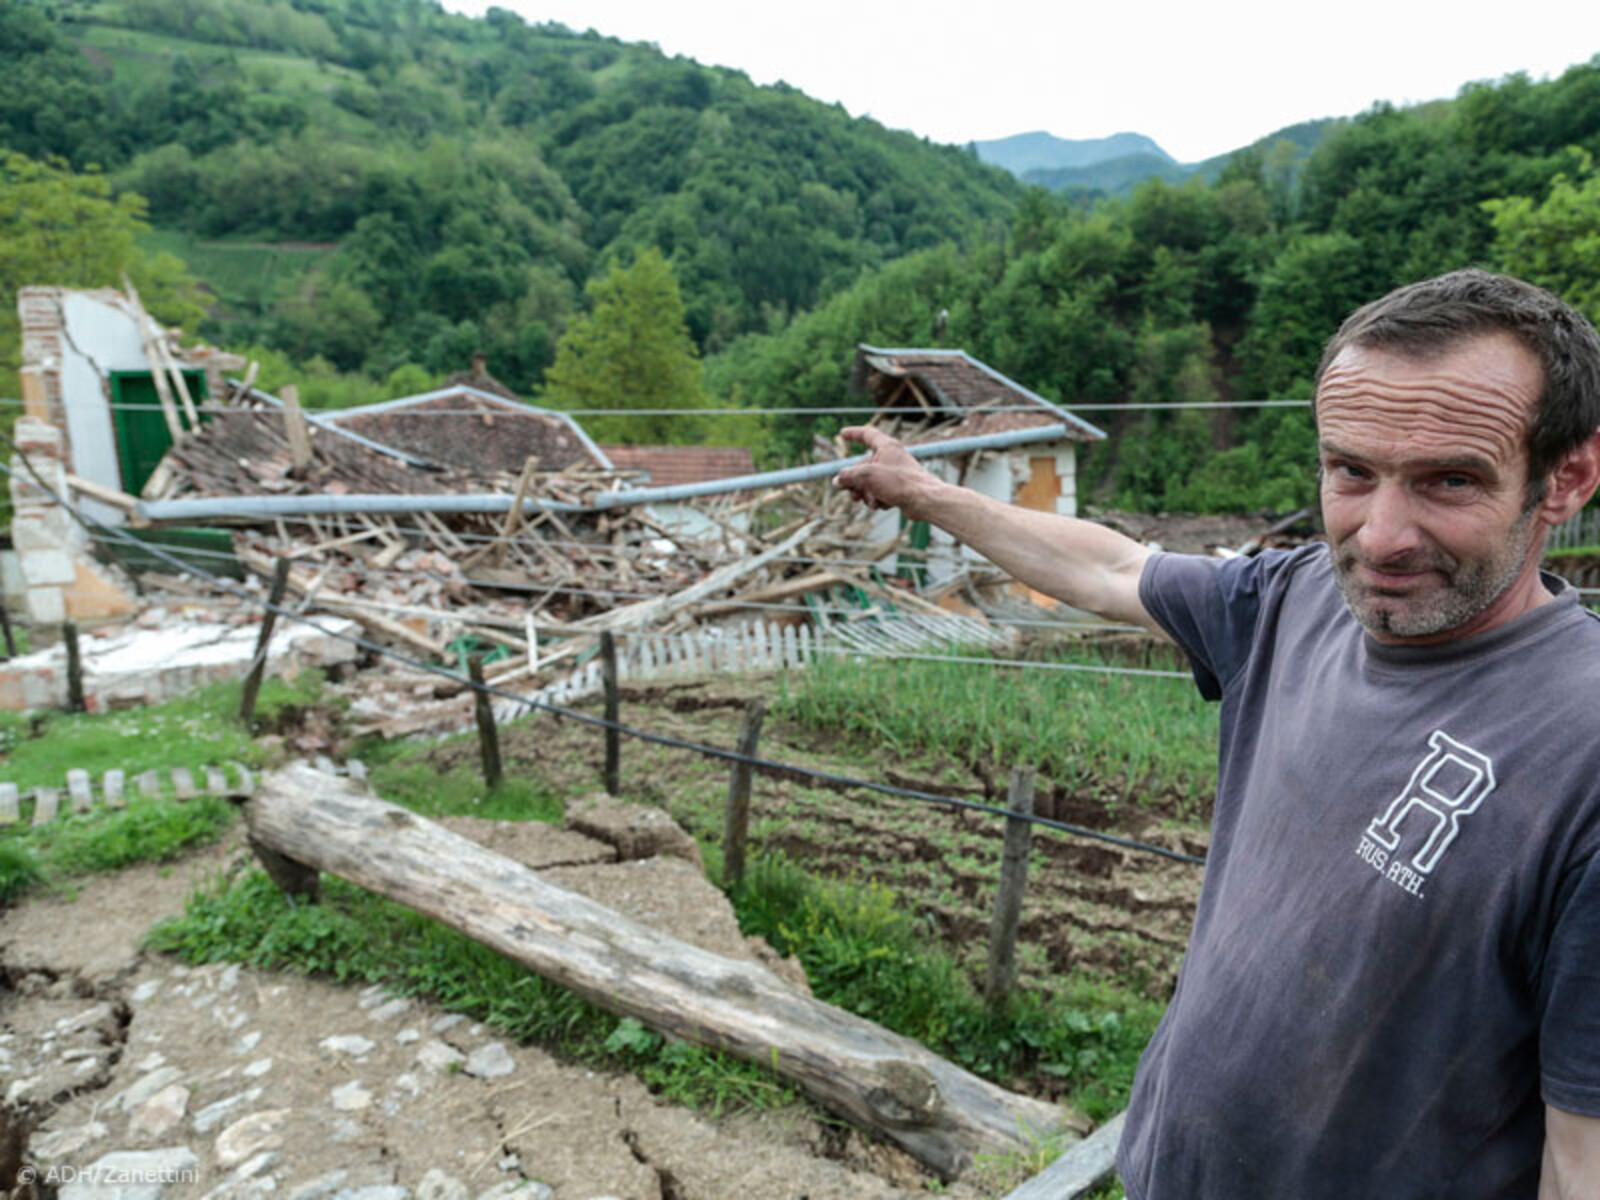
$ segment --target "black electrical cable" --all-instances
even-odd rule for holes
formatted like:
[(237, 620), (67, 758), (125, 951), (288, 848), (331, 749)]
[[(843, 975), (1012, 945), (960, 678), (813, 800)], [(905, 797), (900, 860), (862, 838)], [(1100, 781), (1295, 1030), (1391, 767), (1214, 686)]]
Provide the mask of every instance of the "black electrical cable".
[[(597, 727), (611, 729), (644, 742), (689, 751), (720, 760), (746, 764), (768, 776), (808, 780), (838, 788), (858, 788), (955, 809), (982, 812), (1013, 819), (1019, 819), (1076, 836), (1203, 867), (1204, 858), (1036, 815), (1022, 817), (998, 806), (969, 801), (757, 757), (646, 730), (516, 694), (489, 684), (478, 684), (442, 667), (414, 658), (356, 635), (330, 629), (300, 612), (251, 595), (248, 590), (185, 562), (152, 543), (143, 542), (79, 512), (43, 480), (27, 456), (8, 435), (0, 433), (2, 439), (21, 459), (36, 485), (91, 535), (97, 530), (119, 541), (132, 545), (185, 573), (189, 573), (261, 609), (311, 626), (325, 635), (348, 642), (374, 654), (522, 706)], [(0, 471), (12, 476), (10, 468), (0, 463)]]

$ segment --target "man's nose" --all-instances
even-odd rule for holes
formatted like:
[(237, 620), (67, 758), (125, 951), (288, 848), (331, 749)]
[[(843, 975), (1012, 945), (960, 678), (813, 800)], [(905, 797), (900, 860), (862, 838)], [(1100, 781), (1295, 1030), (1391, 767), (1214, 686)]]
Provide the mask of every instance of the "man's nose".
[(1423, 543), (1415, 509), (1415, 499), (1403, 484), (1382, 482), (1369, 495), (1358, 537), (1363, 556), (1370, 563), (1380, 563), (1402, 559), (1419, 549)]

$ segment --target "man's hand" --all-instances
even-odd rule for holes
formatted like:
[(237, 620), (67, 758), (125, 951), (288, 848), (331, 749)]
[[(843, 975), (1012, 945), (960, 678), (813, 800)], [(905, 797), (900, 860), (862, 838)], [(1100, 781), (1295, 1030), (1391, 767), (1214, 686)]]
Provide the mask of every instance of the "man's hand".
[(874, 509), (899, 508), (912, 520), (926, 519), (926, 508), (934, 491), (944, 485), (912, 456), (902, 443), (879, 429), (857, 426), (843, 429), (839, 435), (843, 440), (865, 445), (869, 452), (868, 461), (845, 469), (836, 476), (835, 484)]
[(1600, 1200), (1600, 1118), (1577, 1115), (1546, 1105), (1546, 1132), (1538, 1200)]
[(942, 481), (922, 466), (901, 443), (878, 429), (851, 426), (840, 433), (842, 438), (868, 446), (868, 460), (840, 471), (835, 483), (874, 508), (898, 507), (909, 519), (928, 521), (1036, 590), (1109, 619), (1158, 628), (1138, 597), (1139, 578), (1149, 550), (1110, 529), (1085, 521), (1015, 505)]

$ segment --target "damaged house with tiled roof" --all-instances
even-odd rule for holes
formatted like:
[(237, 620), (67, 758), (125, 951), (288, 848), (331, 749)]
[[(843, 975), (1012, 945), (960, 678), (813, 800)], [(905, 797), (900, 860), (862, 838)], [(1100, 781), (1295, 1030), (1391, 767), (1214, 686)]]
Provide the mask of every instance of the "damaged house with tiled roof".
[[(359, 622), (367, 635), (438, 663), (488, 653), (490, 682), (559, 696), (603, 630), (619, 632), (636, 671), (701, 664), (798, 662), (823, 642), (884, 654), (922, 641), (992, 644), (1010, 637), (982, 617), (982, 595), (1005, 583), (992, 566), (923, 525), (901, 529), (897, 515), (867, 511), (831, 485), (836, 459), (760, 474), (745, 448), (597, 445), (570, 415), (525, 403), (495, 381), (481, 360), (434, 391), (340, 411), (303, 411), (287, 387), (280, 396), (221, 372), (243, 364), (189, 349), (148, 320), (133, 297), (27, 288), (23, 295), (26, 414), (17, 439), (50, 474), (52, 492), (93, 509), (112, 528), (85, 535), (47, 494), (31, 495), (22, 471), (11, 479), (27, 612), (36, 622), (88, 616), (83, 568), (161, 575), (192, 589), (219, 572), (268, 577), (286, 560), (288, 593), (297, 607)], [(1010, 503), (1074, 512), (1077, 447), (1101, 433), (960, 351), (861, 348), (855, 365), (858, 386), (878, 403), (873, 422), (930, 452), (930, 469)], [(409, 708), (412, 680), (370, 706), (375, 717)], [(199, 580), (178, 580), (173, 545), (193, 546)], [(43, 543), (51, 531), (77, 539), (67, 567)], [(180, 377), (190, 386), (188, 403), (173, 399)], [(41, 598), (59, 603), (54, 614), (33, 604)]]
[[(1104, 432), (959, 349), (925, 348), (882, 348), (863, 344), (858, 347), (852, 373), (852, 390), (871, 397), (878, 409), (869, 423), (913, 446), (995, 434), (1058, 431), (1049, 438), (925, 460), (927, 466), (944, 481), (969, 487), (1004, 503), (1070, 516), (1077, 516), (1077, 458), (1079, 447), (1105, 438)], [(948, 534), (917, 521), (907, 532), (911, 550), (898, 558), (897, 566), (925, 564), (926, 581), (933, 584), (953, 577), (983, 559), (976, 552), (956, 544)], [(899, 528), (899, 513), (881, 512), (874, 527), (874, 539), (891, 538)]]

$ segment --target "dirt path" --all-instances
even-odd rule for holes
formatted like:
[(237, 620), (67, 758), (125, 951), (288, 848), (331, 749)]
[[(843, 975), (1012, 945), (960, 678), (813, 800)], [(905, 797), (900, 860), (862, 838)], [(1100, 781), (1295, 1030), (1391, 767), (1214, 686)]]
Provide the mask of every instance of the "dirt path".
[[(168, 867), (143, 866), (86, 881), (75, 897), (38, 897), (0, 915), (0, 1076), (13, 1126), (26, 1122), (28, 1158), (45, 1171), (40, 1192), (80, 1200), (114, 1193), (84, 1186), (87, 1173), (151, 1183), (122, 1197), (224, 1200), (273, 1194), (291, 1200), (502, 1200), (866, 1200), (922, 1193), (925, 1179), (902, 1154), (820, 1122), (808, 1107), (715, 1122), (655, 1099), (633, 1078), (590, 1071), (428, 1005), (353, 986), (220, 964), (194, 969), (137, 947), (154, 921), (179, 912), (190, 889), (245, 854), (236, 832), (227, 843)], [(642, 919), (677, 923), (677, 935), (723, 952), (749, 953), (720, 894), (687, 862), (661, 857), (619, 864), (607, 848), (571, 832), (462, 820), (470, 833), (535, 866), (560, 861), (561, 882)], [(976, 1189), (957, 1183), (944, 1194), (977, 1197)], [(0, 1128), (0, 1174), (5, 1171), (6, 1132)]]

